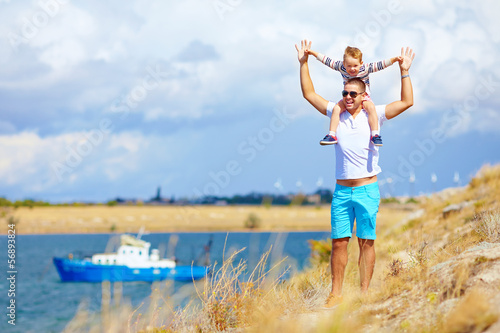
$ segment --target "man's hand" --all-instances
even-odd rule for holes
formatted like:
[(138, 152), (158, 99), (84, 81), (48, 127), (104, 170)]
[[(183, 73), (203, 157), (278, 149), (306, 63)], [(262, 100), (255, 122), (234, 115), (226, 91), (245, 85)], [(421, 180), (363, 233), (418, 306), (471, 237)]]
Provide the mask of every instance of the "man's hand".
[(408, 71), (410, 68), (413, 60), (415, 56), (415, 54), (412, 49), (408, 47), (407, 47), (405, 51), (404, 48), (405, 47), (401, 48), (401, 55), (399, 60), (399, 64), (401, 71)]
[(301, 42), (301, 46), (300, 50), (296, 43), (295, 46), (295, 47), (298, 53), (298, 59), (301, 64), (307, 62), (308, 58), (308, 52), (306, 52), (310, 49), (312, 42), (306, 40), (302, 40)]

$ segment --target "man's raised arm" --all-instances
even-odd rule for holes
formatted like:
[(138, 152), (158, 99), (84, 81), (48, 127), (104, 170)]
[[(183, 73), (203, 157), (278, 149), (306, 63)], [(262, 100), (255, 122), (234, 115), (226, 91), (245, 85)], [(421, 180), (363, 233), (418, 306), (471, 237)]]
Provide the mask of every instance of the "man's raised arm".
[(405, 52), (404, 48), (401, 49), (401, 56), (402, 60), (399, 65), (401, 73), (401, 100), (391, 103), (386, 106), (385, 115), (388, 120), (397, 116), (406, 110), (413, 105), (413, 93), (411, 81), (409, 74), (409, 69), (415, 56), (412, 49), (407, 47)]
[(298, 53), (298, 58), (300, 65), (300, 80), (303, 97), (314, 107), (322, 114), (326, 115), (326, 109), (329, 102), (323, 98), (315, 92), (314, 87), (312, 81), (310, 77), (308, 65), (308, 53), (305, 51), (311, 47), (311, 42), (308, 43), (306, 39), (301, 42), (301, 49), (296, 44), (295, 46)]

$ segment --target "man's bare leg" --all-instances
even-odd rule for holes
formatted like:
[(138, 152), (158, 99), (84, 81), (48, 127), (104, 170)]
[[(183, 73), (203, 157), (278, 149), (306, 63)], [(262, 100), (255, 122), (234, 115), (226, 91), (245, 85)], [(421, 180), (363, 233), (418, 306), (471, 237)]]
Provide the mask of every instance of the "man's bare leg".
[(376, 255), (375, 252), (374, 240), (362, 239), (358, 238), (358, 241), (360, 252), (358, 263), (360, 274), (360, 282), (361, 290), (363, 293), (367, 291), (374, 272), (375, 260)]
[(338, 296), (340, 297), (342, 294), (342, 289), (344, 277), (344, 274), (348, 259), (348, 245), (350, 238), (346, 237), (347, 238), (336, 239), (332, 239), (331, 267), (332, 283), (331, 295)]

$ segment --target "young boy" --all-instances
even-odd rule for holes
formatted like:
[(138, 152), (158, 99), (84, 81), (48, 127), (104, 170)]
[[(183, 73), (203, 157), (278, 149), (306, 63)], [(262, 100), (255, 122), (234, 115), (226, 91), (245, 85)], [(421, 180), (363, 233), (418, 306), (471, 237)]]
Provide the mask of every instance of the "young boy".
[[(331, 68), (340, 72), (342, 76), (344, 83), (351, 78), (360, 78), (366, 85), (366, 90), (363, 99), (363, 108), (368, 114), (368, 120), (371, 130), (371, 140), (375, 146), (383, 146), (379, 130), (378, 119), (375, 108), (375, 106), (370, 97), (370, 91), (369, 74), (386, 68), (397, 61), (401, 61), (401, 57), (395, 57), (385, 60), (373, 63), (363, 64), (362, 57), (362, 52), (357, 48), (348, 46), (344, 51), (343, 61), (334, 61), (329, 57), (315, 51), (308, 49), (307, 53), (313, 55), (320, 61)], [(336, 132), (339, 122), (340, 113), (346, 109), (342, 98), (335, 106), (330, 121), (330, 127), (329, 134), (324, 137), (320, 142), (321, 145), (337, 144)], [(351, 93), (344, 90), (342, 93), (344, 97)], [(350, 96), (354, 98), (357, 96)]]

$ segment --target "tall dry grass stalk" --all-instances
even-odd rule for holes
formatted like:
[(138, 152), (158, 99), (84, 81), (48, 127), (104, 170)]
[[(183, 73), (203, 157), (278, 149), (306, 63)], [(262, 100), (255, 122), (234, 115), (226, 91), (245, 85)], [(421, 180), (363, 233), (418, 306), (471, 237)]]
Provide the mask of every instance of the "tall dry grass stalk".
[(255, 318), (255, 308), (265, 303), (266, 299), (279, 282), (286, 270), (279, 270), (283, 260), (274, 263), (268, 269), (268, 261), (271, 249), (263, 254), (256, 266), (248, 276), (244, 277), (247, 266), (245, 260), (240, 260), (235, 266), (234, 261), (235, 256), (243, 250), (237, 251), (224, 261), (221, 267), (215, 271), (211, 279), (206, 279), (203, 291), (198, 293), (201, 303), (199, 317), (195, 319), (198, 328), (203, 331), (223, 331), (232, 328), (250, 326)]
[(482, 213), (482, 214), (478, 216), (477, 233), (487, 242), (500, 242), (500, 210), (494, 210), (496, 211)]

